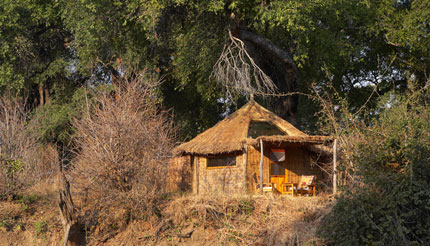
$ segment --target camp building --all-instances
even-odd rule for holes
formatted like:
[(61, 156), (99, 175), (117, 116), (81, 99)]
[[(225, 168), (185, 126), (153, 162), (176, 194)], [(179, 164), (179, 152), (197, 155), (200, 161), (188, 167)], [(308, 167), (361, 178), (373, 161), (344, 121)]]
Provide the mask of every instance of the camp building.
[(232, 193), (253, 192), (266, 190), (277, 191), (281, 193), (292, 192), (297, 189), (304, 177), (313, 179), (305, 182), (312, 182), (313, 193), (315, 194), (315, 184), (322, 179), (323, 174), (321, 170), (312, 159), (314, 147), (330, 141), (330, 137), (322, 136), (311, 136), (299, 130), (291, 124), (263, 107), (251, 99), (247, 104), (209, 129), (200, 134), (193, 139), (178, 146), (173, 150), (177, 157), (171, 160), (169, 167), (168, 176), (172, 187), (187, 187), (195, 193), (210, 193), (217, 192)]

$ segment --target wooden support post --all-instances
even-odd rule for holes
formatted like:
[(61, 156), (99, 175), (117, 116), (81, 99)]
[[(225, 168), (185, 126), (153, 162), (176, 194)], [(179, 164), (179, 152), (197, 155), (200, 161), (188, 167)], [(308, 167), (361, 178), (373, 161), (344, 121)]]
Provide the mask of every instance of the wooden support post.
[(333, 193), (336, 194), (337, 190), (337, 169), (336, 171), (337, 165), (337, 139), (335, 139), (333, 145)]
[(192, 155), (190, 155), (190, 164), (192, 175), (192, 193), (195, 194), (197, 193), (196, 182), (197, 182), (195, 162), (195, 157)]
[(243, 165), (244, 163), (244, 175), (243, 179), (244, 177), (243, 184), (244, 184), (243, 187), (243, 191), (246, 192), (248, 187), (247, 186), (247, 172), (248, 156), (248, 146), (246, 146), (245, 152), (243, 156), (244, 158)]
[(196, 193), (199, 194), (199, 159), (201, 159), (197, 156), (193, 159), (195, 160), (196, 176)]
[(260, 160), (260, 164), (259, 168), (260, 174), (260, 190), (262, 194), (263, 192), (263, 167), (264, 157), (263, 142), (261, 138), (260, 140), (260, 151), (261, 155)]

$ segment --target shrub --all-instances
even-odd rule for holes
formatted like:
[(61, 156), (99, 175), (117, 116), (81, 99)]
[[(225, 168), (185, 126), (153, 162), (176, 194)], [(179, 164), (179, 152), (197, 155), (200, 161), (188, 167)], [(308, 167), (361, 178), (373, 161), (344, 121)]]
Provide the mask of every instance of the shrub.
[(82, 117), (73, 121), (76, 129), (76, 140), (78, 152), (71, 172), (73, 179), (72, 183), (94, 206), (93, 211), (100, 211), (100, 215), (105, 214), (110, 218), (115, 215), (106, 212), (112, 207), (123, 208), (132, 213), (126, 217), (138, 216), (142, 213), (148, 212), (157, 213), (157, 202), (164, 190), (166, 173), (169, 154), (173, 144), (173, 129), (169, 114), (161, 109), (156, 92), (156, 85), (148, 79), (141, 78), (130, 81), (122, 80), (117, 82), (116, 86), (111, 90), (99, 90), (94, 92), (92, 103), (88, 103), (87, 110)]
[(50, 175), (58, 160), (55, 149), (53, 149), (48, 146), (44, 147), (37, 143), (36, 139), (29, 133), (28, 114), (21, 99), (4, 96), (0, 98), (0, 199), (12, 198), (25, 188), (26, 186)]
[(324, 220), (319, 232), (329, 243), (339, 245), (419, 245), (430, 240), (430, 233), (428, 229), (430, 225), (430, 182), (430, 118), (429, 91), (424, 89), (417, 91), (411, 90), (408, 95), (404, 97), (394, 93), (380, 100), (380, 108), (373, 113), (374, 117), (366, 121), (352, 118), (352, 114), (341, 114), (338, 123), (344, 128), (336, 132), (342, 132), (338, 137), (343, 141), (342, 152), (343, 160), (341, 164), (349, 181), (342, 187), (343, 191), (337, 199), (337, 203)]

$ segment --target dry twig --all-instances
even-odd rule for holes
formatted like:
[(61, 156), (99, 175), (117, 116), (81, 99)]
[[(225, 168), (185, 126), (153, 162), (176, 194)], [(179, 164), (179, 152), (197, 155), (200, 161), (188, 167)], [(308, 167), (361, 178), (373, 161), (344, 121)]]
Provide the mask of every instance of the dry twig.
[(243, 41), (233, 36), (229, 30), (229, 38), (218, 60), (214, 66), (210, 77), (213, 78), (224, 87), (228, 98), (232, 98), (234, 94), (241, 93), (248, 96), (252, 94), (266, 95), (267, 94), (277, 94), (277, 87), (273, 82), (270, 77), (265, 74), (262, 70), (255, 62), (248, 52)]

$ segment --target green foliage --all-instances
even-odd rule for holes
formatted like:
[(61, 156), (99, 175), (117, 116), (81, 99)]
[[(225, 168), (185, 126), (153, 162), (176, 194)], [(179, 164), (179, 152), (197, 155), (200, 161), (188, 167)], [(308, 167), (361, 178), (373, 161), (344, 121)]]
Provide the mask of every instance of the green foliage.
[[(203, 117), (212, 116), (210, 122), (215, 122), (222, 111), (223, 107), (206, 106), (208, 101), (223, 97), (222, 88), (213, 90), (208, 79), (212, 66), (221, 53), (223, 41), (226, 37), (226, 29), (232, 29), (238, 22), (249, 30), (262, 36), (290, 52), (299, 69), (300, 79), (298, 83), (299, 91), (308, 93), (311, 81), (323, 88), (329, 81), (346, 98), (352, 111), (357, 111), (373, 91), (373, 86), (378, 84), (378, 93), (382, 95), (392, 89), (402, 91), (406, 86), (405, 65), (399, 58), (406, 51), (386, 41), (388, 30), (385, 26), (396, 18), (404, 18), (413, 14), (413, 10), (400, 11), (401, 6), (397, 6), (391, 1), (224, 1), (196, 1), (190, 2), (177, 0), (164, 2), (165, 6), (159, 17), (157, 32), (160, 38), (155, 50), (160, 51), (156, 57), (156, 63), (169, 81), (168, 88), (163, 91), (168, 106), (174, 107), (178, 121), (187, 126), (191, 125), (187, 120), (191, 118), (199, 123), (204, 129), (207, 125)], [(316, 106), (305, 98), (301, 98), (298, 115), (304, 120), (303, 125), (312, 129), (315, 122), (314, 114)], [(191, 103), (177, 103), (177, 97), (192, 98)], [(368, 107), (376, 107), (376, 101), (372, 98), (367, 104)], [(272, 59), (268, 54), (259, 54), (265, 59)], [(394, 15), (384, 15), (388, 12), (397, 13)], [(182, 109), (181, 105), (186, 105), (187, 110)], [(195, 112), (196, 105), (201, 112)], [(418, 19), (425, 19), (422, 14)]]
[[(166, 106), (175, 108), (175, 115), (185, 137), (189, 138), (216, 122), (225, 108), (218, 106), (216, 100), (225, 95), (209, 79), (212, 68), (222, 50), (227, 30), (235, 25), (233, 17), (250, 30), (269, 39), (279, 46), (289, 51), (298, 66), (301, 80), (299, 86), (301, 91), (307, 92), (309, 83), (313, 81), (323, 84), (328, 80), (332, 81), (338, 90), (348, 95), (352, 109), (361, 103), (371, 91), (362, 80), (381, 85), (380, 95), (392, 88), (393, 71), (424, 71), (418, 68), (406, 68), (404, 61), (390, 63), (393, 57), (407, 57), (409, 66), (427, 67), (419, 53), (427, 54), (428, 29), (424, 24), (428, 9), (425, 1), (414, 1), (409, 5), (394, 4), (390, 1), (288, 1), (188, 1), (176, 0), (143, 2), (139, 0), (126, 2), (105, 0), (100, 2), (82, 1), (48, 2), (3, 1), (2, 6), (3, 11), (2, 26), (2, 45), (0, 75), (0, 84), (10, 88), (34, 90), (34, 85), (43, 84), (54, 94), (59, 93), (56, 85), (65, 80), (76, 88), (82, 78), (70, 76), (73, 72), (99, 80), (110, 81), (110, 75), (121, 71), (136, 71), (147, 68), (164, 77), (166, 81), (161, 90)], [(48, 110), (53, 112), (52, 129), (47, 132), (58, 131), (56, 125), (64, 125), (63, 111), (71, 109), (62, 105)], [(300, 115), (307, 121), (311, 120), (313, 105), (304, 100)], [(400, 75), (397, 83), (404, 83), (404, 76)], [(414, 75), (421, 80), (422, 75)]]
[(78, 60), (78, 69), (85, 74), (90, 75), (97, 69), (116, 69), (120, 64), (125, 66), (128, 69), (132, 68), (139, 69), (148, 49), (150, 45), (150, 40), (154, 39), (153, 33), (148, 31), (153, 30), (157, 18), (163, 5), (162, 1), (142, 1), (138, 0), (125, 2), (116, 0), (106, 0), (102, 1), (68, 1), (64, 2), (64, 7), (61, 13), (66, 25), (67, 29), (71, 31), (73, 38), (71, 45), (76, 49)]
[(46, 233), (48, 229), (48, 225), (46, 221), (47, 220), (41, 220), (39, 221), (35, 221), (33, 226), (34, 226), (36, 236), (39, 237), (45, 237), (45, 233)]
[(40, 196), (36, 194), (25, 194), (23, 195), (18, 197), (18, 202), (22, 205), (22, 209), (25, 211), (27, 211), (28, 210), (30, 205), (34, 203), (41, 198), (40, 197)]
[(422, 83), (426, 82), (426, 70), (429, 65), (429, 60), (427, 59), (430, 55), (430, 28), (428, 24), (430, 13), (430, 5), (429, 1), (423, 0), (416, 0), (412, 1), (397, 1), (397, 6), (390, 8), (382, 9), (380, 15), (382, 20), (381, 25), (386, 34), (387, 42), (401, 50), (403, 56), (400, 59), (399, 65), (405, 70), (415, 74), (417, 82)]
[(411, 92), (404, 96), (393, 93), (381, 99), (379, 112), (375, 112), (376, 116), (367, 125), (362, 123), (360, 128), (351, 129), (350, 134), (345, 136), (354, 139), (351, 146), (344, 146), (350, 154), (350, 164), (347, 159), (342, 165), (353, 165), (353, 169), (348, 169), (349, 174), (353, 177), (350, 184), (345, 187), (332, 211), (323, 221), (320, 231), (321, 236), (325, 237), (330, 243), (343, 245), (420, 245), (430, 240), (430, 234), (428, 230), (430, 223), (430, 193), (429, 189), (430, 171), (430, 118), (429, 91), (425, 89)]
[(255, 208), (255, 205), (253, 200), (251, 199), (243, 199), (239, 201), (239, 204), (238, 209), (242, 211), (244, 211), (245, 214), (250, 215), (254, 212)]
[(0, 93), (7, 91), (12, 91), (16, 93), (26, 92), (29, 96), (36, 84), (48, 84), (53, 82), (59, 76), (64, 76), (70, 55), (64, 44), (67, 34), (62, 25), (62, 21), (59, 17), (58, 13), (60, 6), (58, 2), (46, 1), (22, 1), (6, 0), (0, 2), (0, 30), (1, 34), (0, 43)]
[(40, 119), (39, 126), (37, 134), (40, 141), (45, 143), (68, 142), (72, 133), (72, 129), (70, 123), (71, 118), (69, 113), (73, 113), (71, 106), (67, 104), (65, 105), (61, 105), (49, 104), (44, 107), (37, 112), (36, 120)]
[(24, 231), (25, 229), (25, 224), (22, 222), (18, 222), (15, 227), (15, 230), (20, 231)]
[(14, 193), (14, 191), (20, 188), (21, 183), (18, 177), (23, 171), (23, 163), (21, 160), (17, 160), (7, 159), (0, 156), (0, 172), (4, 172), (4, 175), (0, 175), (6, 179), (2, 181), (2, 185), (4, 185), (3, 189), (1, 191), (0, 196), (0, 200), (8, 198)]
[(2, 227), (6, 228), (8, 225), (8, 221), (6, 220), (2, 220), (0, 223), (0, 227)]
[(46, 144), (51, 143), (61, 144), (63, 146), (70, 146), (73, 140), (74, 130), (72, 126), (72, 119), (79, 118), (80, 114), (81, 114), (87, 99), (91, 97), (91, 93), (89, 93), (83, 88), (68, 91), (62, 90), (57, 90), (59, 91), (49, 103), (37, 109), (34, 113), (31, 124), (33, 133), (39, 141)]
[(18, 160), (4, 160), (2, 167), (3, 168), (5, 169), (5, 172), (7, 176), (9, 176), (13, 177), (13, 176), (18, 174), (18, 173), (22, 172), (23, 168), (23, 164), (22, 161)]
[[(160, 94), (166, 107), (173, 108), (183, 139), (190, 138), (217, 122), (228, 107), (237, 107), (229, 101), (216, 101), (225, 96), (222, 89), (209, 80), (213, 67), (222, 51), (228, 29), (241, 25), (250, 31), (266, 38), (290, 53), (299, 69), (298, 91), (307, 93), (312, 82), (323, 88), (329, 81), (347, 99), (351, 110), (358, 110), (372, 91), (373, 85), (378, 85), (378, 94), (382, 95), (393, 89), (402, 92), (406, 87), (406, 78), (413, 78), (419, 85), (425, 85), (429, 54), (428, 1), (424, 0), (409, 1), (315, 0), (296, 1), (290, 0), (259, 1), (255, 0), (238, 1), (234, 0), (200, 1), (166, 0), (132, 1), (107, 0), (99, 1), (15, 1), (7, 0), (0, 3), (0, 94), (8, 91), (25, 94), (31, 104), (43, 104), (39, 89), (45, 89), (45, 97), (66, 98), (63, 89), (67, 88), (69, 96), (84, 83), (112, 82), (112, 75), (147, 69), (156, 77), (163, 77), (166, 82), (160, 86)], [(66, 141), (71, 132), (66, 111), (73, 111), (74, 106), (60, 100), (51, 100), (51, 105), (43, 111), (44, 118), (53, 118), (44, 122), (40, 138), (46, 142)], [(303, 126), (313, 129), (315, 105), (301, 97), (298, 116), (303, 119)], [(261, 54), (250, 46), (249, 51), (264, 60), (274, 59), (268, 54)], [(377, 107), (373, 98), (367, 105), (371, 107)]]

